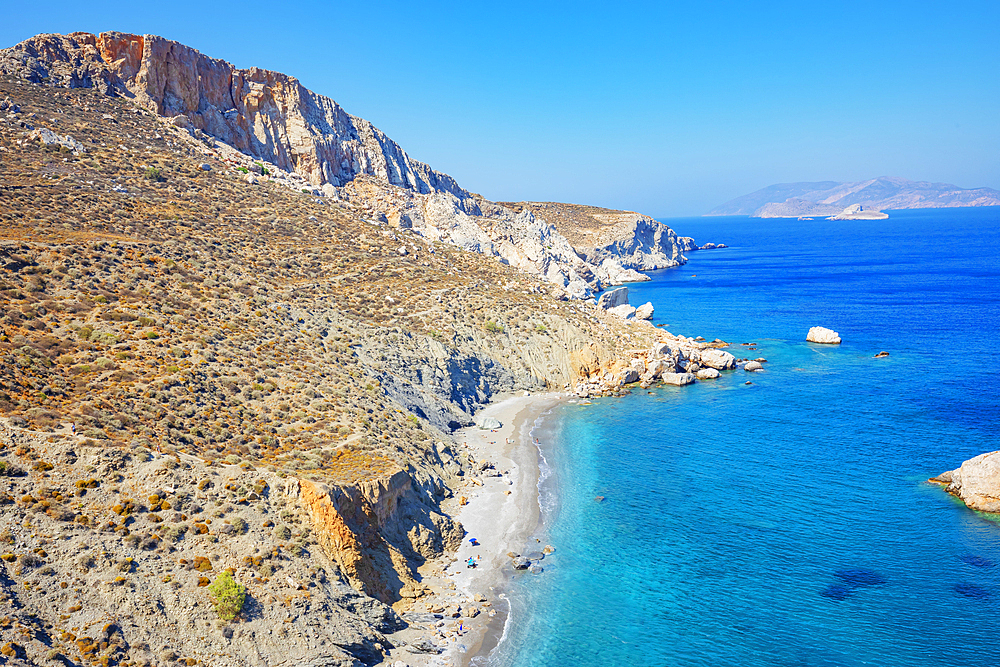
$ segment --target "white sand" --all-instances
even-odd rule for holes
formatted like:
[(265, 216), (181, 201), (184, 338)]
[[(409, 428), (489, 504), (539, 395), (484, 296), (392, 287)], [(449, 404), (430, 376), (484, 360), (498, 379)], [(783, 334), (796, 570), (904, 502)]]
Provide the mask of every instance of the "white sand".
[[(559, 392), (511, 397), (489, 406), (476, 415), (476, 424), (491, 416), (502, 422), (502, 428), (490, 431), (473, 426), (453, 434), (460, 454), (473, 457), (477, 463), (486, 459), (496, 467), (487, 473), (504, 472), (502, 477), (481, 477), (482, 487), (471, 480), (463, 482), (443, 508), (463, 524), (467, 536), (445, 571), (456, 590), (443, 590), (436, 596), (443, 605), (461, 600), (463, 608), (473, 605), (482, 611), (475, 619), (462, 618), (463, 632), (460, 636), (453, 635), (440, 645), (447, 647), (443, 654), (435, 656), (402, 655), (396, 651), (390, 660), (403, 659), (409, 664), (465, 666), (479, 650), (491, 620), (487, 612), (492, 608), (505, 615), (508, 607), (499, 594), (504, 572), (511, 567), (507, 552), (521, 553), (527, 540), (538, 524), (540, 512), (538, 496), (539, 465), (538, 450), (531, 437), (531, 431), (538, 417), (568, 395)], [(487, 607), (469, 600), (476, 594), (485, 595), (491, 606)], [(478, 558), (476, 568), (467, 568), (469, 557)], [(476, 537), (480, 546), (472, 546), (469, 540)], [(462, 496), (468, 498), (465, 506), (458, 505)], [(448, 624), (457, 626), (457, 620)]]

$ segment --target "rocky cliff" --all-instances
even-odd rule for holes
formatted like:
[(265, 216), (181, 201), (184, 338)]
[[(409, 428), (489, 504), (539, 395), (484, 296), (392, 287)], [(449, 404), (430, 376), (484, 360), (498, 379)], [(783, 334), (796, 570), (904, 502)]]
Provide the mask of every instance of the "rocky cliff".
[(467, 193), (453, 178), (409, 157), (403, 149), (366, 120), (348, 114), (334, 101), (304, 88), (294, 77), (257, 68), (241, 69), (176, 42), (153, 36), (110, 32), (98, 34), (39, 35), (0, 52), (0, 71), (30, 81), (71, 88), (95, 88), (106, 95), (126, 98), (202, 138), (216, 155), (249, 172), (251, 182), (270, 177), (297, 191), (309, 184), (316, 195), (346, 200), (375, 219), (435, 241), (443, 241), (474, 252), (489, 255), (560, 286), (569, 298), (589, 298), (606, 286), (647, 279), (640, 271), (676, 266), (687, 261), (682, 253), (697, 248), (691, 239), (679, 237), (669, 227), (640, 214), (587, 207), (590, 219), (600, 221), (601, 239), (580, 237), (578, 246), (564, 236), (574, 231), (548, 218), (564, 218), (551, 204), (546, 211), (532, 205), (501, 205)]
[(403, 149), (368, 121), (346, 113), (335, 101), (307, 90), (292, 76), (257, 68), (240, 69), (222, 60), (210, 58), (187, 46), (157, 36), (108, 32), (97, 35), (83, 33), (38, 35), (0, 53), (0, 72), (63, 87), (95, 87), (105, 94), (127, 97), (142, 107), (166, 117), (185, 116), (197, 128), (240, 151), (306, 177), (313, 184), (341, 185), (365, 173), (421, 193), (441, 191), (464, 197), (468, 194), (450, 177), (410, 158)]

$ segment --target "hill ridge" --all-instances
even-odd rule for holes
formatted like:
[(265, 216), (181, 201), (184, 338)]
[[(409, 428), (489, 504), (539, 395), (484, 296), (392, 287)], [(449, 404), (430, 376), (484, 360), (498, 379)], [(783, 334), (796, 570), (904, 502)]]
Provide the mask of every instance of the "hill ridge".
[(850, 182), (831, 181), (779, 183), (731, 200), (709, 211), (706, 215), (748, 215), (752, 217), (788, 217), (836, 215), (849, 206), (859, 204), (868, 209), (902, 209), (1000, 205), (1000, 191), (989, 188), (961, 188), (952, 184), (910, 180), (898, 177), (883, 176), (862, 181)]

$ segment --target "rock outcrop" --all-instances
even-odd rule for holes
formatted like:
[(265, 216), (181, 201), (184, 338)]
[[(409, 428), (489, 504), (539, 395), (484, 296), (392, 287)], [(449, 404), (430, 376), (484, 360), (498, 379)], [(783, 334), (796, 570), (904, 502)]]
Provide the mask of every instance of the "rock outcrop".
[(292, 76), (257, 68), (240, 69), (222, 60), (211, 58), (187, 46), (158, 36), (108, 32), (97, 35), (79, 32), (68, 35), (41, 34), (0, 52), (0, 72), (64, 87), (96, 87), (106, 94), (130, 98), (137, 104), (167, 118), (184, 116), (193, 127), (241, 151), (306, 177), (313, 184), (341, 185), (363, 173), (421, 193), (448, 192), (462, 197), (468, 194), (450, 177), (410, 158), (403, 149), (369, 122), (346, 113), (335, 101), (307, 90)]
[(817, 326), (809, 329), (806, 339), (809, 342), (821, 344), (839, 344), (842, 342), (838, 333), (827, 328)]
[(423, 590), (416, 573), (416, 567), (426, 559), (439, 556), (458, 547), (464, 533), (460, 525), (426, 505), (415, 491), (412, 478), (403, 470), (396, 470), (376, 479), (365, 480), (353, 485), (332, 486), (303, 479), (287, 478), (285, 485), (285, 495), (296, 500), (308, 513), (312, 521), (313, 531), (327, 555), (336, 563), (355, 589), (389, 604), (404, 598), (420, 597)]
[(994, 451), (977, 456), (964, 462), (958, 469), (944, 473), (928, 481), (945, 485), (948, 492), (958, 497), (972, 509), (987, 512), (1000, 512), (1000, 451)]

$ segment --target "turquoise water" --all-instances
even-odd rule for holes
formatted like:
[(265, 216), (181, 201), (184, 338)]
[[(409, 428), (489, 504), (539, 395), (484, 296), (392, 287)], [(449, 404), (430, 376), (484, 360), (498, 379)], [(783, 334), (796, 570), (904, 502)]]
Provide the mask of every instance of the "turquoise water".
[[(657, 321), (674, 333), (758, 344), (757, 351), (736, 355), (768, 358), (764, 374), (726, 373), (718, 380), (556, 408), (538, 431), (548, 476), (542, 484), (544, 519), (538, 538), (557, 547), (541, 575), (519, 574), (510, 584), (512, 611), (507, 637), (484, 664), (523, 667), (609, 665), (1000, 665), (995, 623), (1000, 609), (1000, 523), (970, 510), (924, 480), (980, 453), (998, 449), (1000, 379), (994, 354), (1000, 321), (1000, 208), (894, 212), (888, 221), (836, 223), (732, 218), (667, 221), (680, 233), (731, 245), (731, 249), (691, 253), (687, 266), (657, 273), (653, 282), (630, 286), (631, 303), (654, 302)], [(804, 334), (814, 324), (834, 328), (845, 340), (839, 347), (807, 345)], [(891, 352), (889, 359), (872, 359), (879, 350)]]

